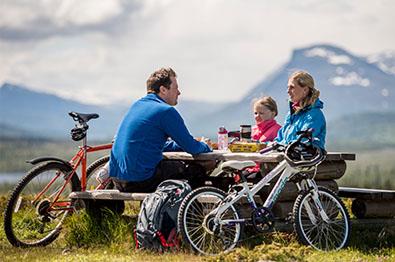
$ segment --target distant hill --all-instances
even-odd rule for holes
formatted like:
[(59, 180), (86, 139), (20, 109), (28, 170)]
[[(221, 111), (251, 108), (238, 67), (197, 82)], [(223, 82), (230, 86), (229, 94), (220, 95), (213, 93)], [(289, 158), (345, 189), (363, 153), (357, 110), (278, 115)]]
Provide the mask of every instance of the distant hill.
[[(97, 139), (112, 139), (123, 116), (131, 105), (121, 105), (115, 104), (107, 106), (101, 106), (84, 104), (71, 100), (64, 99), (55, 95), (33, 91), (21, 86), (5, 83), (0, 88), (0, 136), (5, 137), (18, 137), (22, 136), (41, 137), (68, 139), (70, 129), (74, 127), (73, 120), (68, 116), (68, 112), (73, 111), (85, 113), (98, 113), (101, 117), (90, 121), (90, 137)], [(200, 114), (205, 114), (217, 110), (225, 105), (220, 103), (211, 103), (195, 101), (181, 100), (177, 108), (184, 118), (187, 125)]]
[(384, 148), (395, 148), (395, 112), (389, 112), (387, 113), (364, 113), (349, 115), (333, 121), (329, 122), (327, 129), (328, 133), (327, 138), (327, 142), (329, 150), (340, 150), (345, 151)]
[(0, 89), (0, 124), (28, 131), (35, 136), (68, 138), (70, 129), (74, 126), (73, 121), (67, 114), (71, 111), (90, 113), (94, 112), (100, 114), (100, 118), (92, 121), (90, 134), (97, 138), (108, 138), (113, 136), (119, 120), (124, 112), (125, 108), (114, 105), (106, 107), (101, 107), (79, 103), (75, 101), (61, 98), (55, 95), (32, 91), (20, 86), (5, 83)]
[(247, 96), (241, 98), (239, 102), (231, 104), (221, 110), (195, 120), (193, 126), (199, 132), (214, 132), (221, 124), (230, 129), (237, 129), (240, 124), (253, 123), (252, 112), (252, 99), (267, 95), (274, 97), (279, 107), (279, 122), (282, 123), (287, 110), (287, 83), (288, 77), (294, 70), (307, 70), (315, 77), (316, 87), (320, 90), (322, 99), (324, 103), (324, 112), (328, 121), (334, 120), (347, 115), (363, 112), (388, 112), (395, 111), (395, 75), (384, 72), (377, 65), (367, 61), (366, 58), (360, 58), (343, 49), (330, 45), (314, 45), (309, 47), (294, 50), (290, 60), (266, 78), (249, 92)]
[(18, 138), (23, 137), (33, 137), (38, 135), (23, 129), (17, 128), (5, 124), (1, 124), (0, 122), (0, 139), (10, 137)]

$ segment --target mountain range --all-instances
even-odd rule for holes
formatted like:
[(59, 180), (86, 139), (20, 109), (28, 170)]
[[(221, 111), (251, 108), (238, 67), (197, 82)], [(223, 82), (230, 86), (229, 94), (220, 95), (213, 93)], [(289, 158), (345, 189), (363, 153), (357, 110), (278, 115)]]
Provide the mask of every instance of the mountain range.
[(230, 104), (215, 114), (203, 115), (192, 124), (195, 127), (204, 120), (205, 125), (195, 131), (200, 132), (207, 130), (207, 125), (211, 129), (217, 128), (220, 124), (235, 130), (241, 124), (253, 123), (252, 107), (253, 99), (266, 95), (272, 96), (277, 102), (279, 110), (278, 120), (281, 124), (288, 109), (287, 94), (287, 84), (289, 75), (296, 70), (307, 70), (314, 78), (316, 88), (320, 90), (320, 97), (324, 104), (324, 112), (328, 122), (338, 119), (347, 115), (365, 112), (395, 112), (395, 75), (384, 71), (374, 62), (369, 62), (367, 58), (355, 56), (343, 49), (330, 45), (315, 45), (308, 47), (294, 50), (289, 61), (258, 84), (244, 97), (237, 102)]
[[(294, 50), (288, 62), (266, 77), (235, 103), (212, 103), (196, 101), (185, 101), (181, 100), (177, 108), (184, 118), (188, 127), (195, 136), (203, 136), (214, 137), (219, 126), (224, 126), (229, 130), (236, 130), (240, 124), (253, 124), (252, 105), (253, 99), (266, 95), (272, 96), (277, 102), (279, 110), (278, 122), (282, 123), (288, 107), (287, 96), (287, 85), (288, 77), (294, 70), (307, 70), (314, 77), (316, 86), (320, 91), (320, 97), (324, 104), (324, 111), (328, 124), (328, 137), (336, 137), (340, 139), (338, 135), (343, 135), (345, 139), (349, 137), (358, 137), (358, 129), (354, 128), (359, 125), (369, 127), (369, 122), (374, 121), (379, 127), (381, 122), (394, 121), (395, 109), (395, 53), (388, 53), (366, 57), (359, 57), (339, 47), (331, 45), (314, 45)], [(73, 127), (73, 121), (66, 115), (70, 111), (100, 113), (100, 118), (92, 121), (90, 135), (98, 139), (108, 139), (112, 138), (123, 115), (128, 109), (128, 105), (121, 105), (117, 104), (105, 106), (89, 105), (62, 98), (55, 95), (36, 92), (22, 86), (5, 83), (0, 87), (0, 136), (28, 136), (62, 138), (67, 138), (69, 130)], [(395, 130), (386, 126), (384, 136), (395, 137)], [(355, 133), (342, 132), (347, 128)], [(352, 122), (353, 118), (364, 122)]]
[[(98, 113), (100, 117), (89, 122), (92, 130), (89, 132), (90, 136), (96, 139), (110, 139), (114, 136), (119, 123), (128, 109), (129, 105), (116, 104), (104, 106), (91, 105), (69, 100), (50, 94), (33, 91), (25, 87), (6, 83), (0, 87), (0, 137), (11, 137), (60, 138), (64, 139), (68, 138), (70, 129), (74, 127), (73, 120), (68, 116), (68, 112), (72, 111), (86, 113)], [(185, 122), (188, 122), (195, 118), (201, 113), (206, 114), (212, 110), (217, 110), (225, 105), (222, 103), (211, 103), (187, 100), (182, 102), (178, 107), (179, 112), (183, 112)]]

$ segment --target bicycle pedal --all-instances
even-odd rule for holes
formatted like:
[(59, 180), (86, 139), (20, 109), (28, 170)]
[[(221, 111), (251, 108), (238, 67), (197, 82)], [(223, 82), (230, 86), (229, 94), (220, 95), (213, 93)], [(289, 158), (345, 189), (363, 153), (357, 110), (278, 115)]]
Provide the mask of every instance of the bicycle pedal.
[(288, 213), (288, 214), (285, 218), (285, 223), (288, 224), (292, 224), (294, 221), (292, 212)]

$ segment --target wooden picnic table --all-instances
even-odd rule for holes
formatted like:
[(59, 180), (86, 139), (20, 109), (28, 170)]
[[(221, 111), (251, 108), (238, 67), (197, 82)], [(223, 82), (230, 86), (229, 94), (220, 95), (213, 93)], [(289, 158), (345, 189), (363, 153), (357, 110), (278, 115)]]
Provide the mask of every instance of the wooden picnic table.
[[(163, 153), (164, 160), (176, 160), (181, 161), (201, 167), (206, 176), (201, 176), (201, 179), (205, 179), (209, 181), (214, 181), (213, 183), (220, 188), (226, 190), (228, 185), (232, 181), (225, 181), (227, 178), (213, 178), (214, 172), (221, 162), (231, 160), (237, 160), (242, 161), (251, 160), (260, 163), (261, 173), (263, 176), (270, 172), (276, 165), (284, 159), (283, 153), (269, 153), (265, 154), (255, 153), (235, 153), (228, 151), (222, 151), (214, 150), (213, 152), (194, 155), (184, 152), (167, 152)], [(326, 158), (318, 168), (316, 177), (316, 180), (330, 180), (342, 178), (346, 170), (346, 161), (355, 160), (356, 156), (352, 153), (334, 152), (328, 152)], [(338, 188), (332, 188), (336, 191)], [(254, 183), (258, 181), (250, 181)]]
[[(342, 197), (353, 198), (353, 212), (358, 218), (373, 217), (389, 217), (393, 216), (393, 211), (395, 207), (393, 202), (395, 193), (394, 191), (389, 191), (365, 189), (359, 189), (344, 187), (338, 187), (336, 180), (342, 177), (346, 170), (346, 161), (352, 161), (356, 159), (356, 155), (352, 153), (336, 152), (328, 152), (325, 161), (318, 166), (317, 173), (315, 179), (318, 185), (324, 186), (339, 194)], [(165, 152), (163, 156), (165, 160), (185, 162), (187, 166), (200, 167), (199, 172), (195, 172), (190, 176), (197, 179), (197, 184), (192, 185), (193, 181), (189, 181), (193, 188), (208, 185), (217, 187), (227, 191), (228, 186), (234, 183), (233, 177), (227, 176), (216, 176), (215, 172), (221, 162), (231, 160), (237, 160), (241, 161), (250, 160), (260, 163), (261, 169), (261, 174), (264, 176), (274, 168), (283, 158), (282, 153), (270, 153), (266, 154), (252, 153), (235, 153), (227, 151), (220, 151), (216, 150), (213, 152), (193, 155), (183, 152)], [(116, 190), (100, 190), (98, 191), (74, 192), (69, 196), (74, 199), (81, 199), (99, 201), (123, 200), (130, 201), (142, 201), (147, 193), (122, 193)], [(287, 183), (276, 204), (273, 211), (277, 218), (285, 218), (291, 212), (294, 201), (298, 193), (296, 186), (292, 183)], [(266, 198), (275, 183), (271, 183), (263, 188), (260, 193), (261, 199)], [(253, 183), (258, 181), (260, 177), (255, 181), (249, 181)]]

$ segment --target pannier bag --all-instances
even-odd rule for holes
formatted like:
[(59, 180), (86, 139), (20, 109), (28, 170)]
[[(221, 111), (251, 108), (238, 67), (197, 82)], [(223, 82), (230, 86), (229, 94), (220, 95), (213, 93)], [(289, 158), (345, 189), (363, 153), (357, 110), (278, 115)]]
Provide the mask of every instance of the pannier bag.
[(134, 234), (134, 238), (136, 243), (136, 248), (159, 251), (163, 251), (173, 247), (178, 249), (179, 245), (177, 237), (177, 217), (179, 208), (183, 199), (191, 190), (190, 185), (184, 180), (166, 180), (159, 184), (156, 191), (146, 196), (141, 206)]

